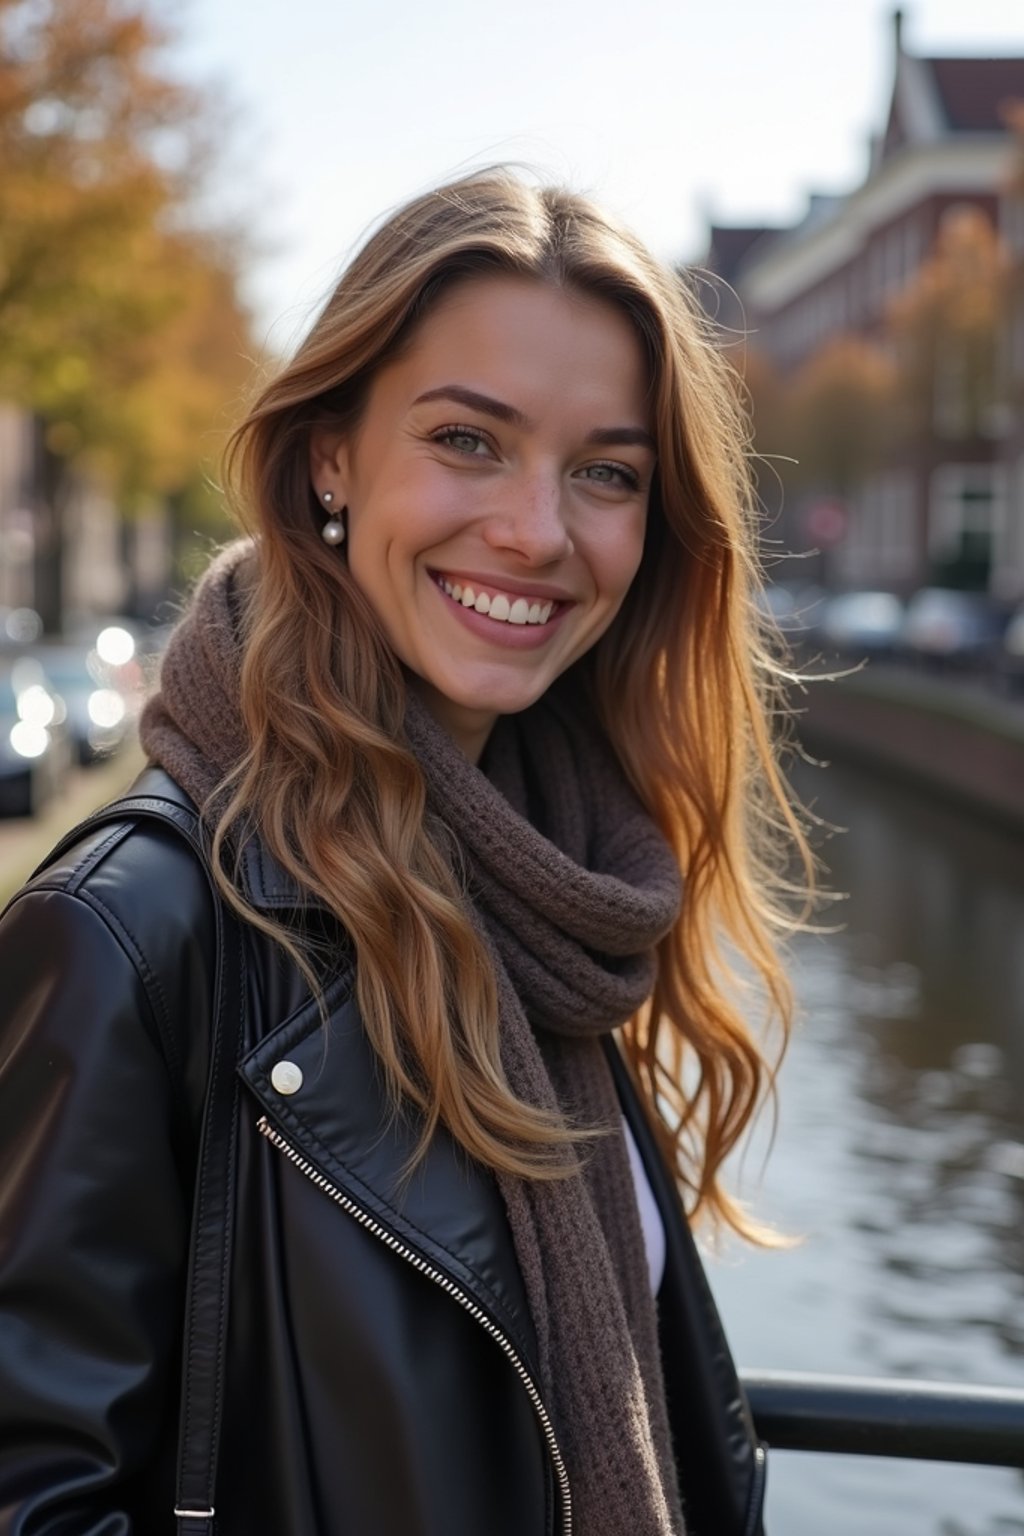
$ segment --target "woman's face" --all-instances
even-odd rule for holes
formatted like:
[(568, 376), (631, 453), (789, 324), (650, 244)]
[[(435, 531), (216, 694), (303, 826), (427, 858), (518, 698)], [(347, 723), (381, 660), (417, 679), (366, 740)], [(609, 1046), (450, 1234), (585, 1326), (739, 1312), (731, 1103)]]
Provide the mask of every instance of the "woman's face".
[(424, 702), (472, 761), (477, 761), (497, 715), (526, 709), (604, 633), (616, 615), (640, 563), (655, 454), (644, 355), (626, 316), (600, 300), (529, 279), (485, 275), (458, 283), (425, 317), (406, 352), (375, 375), (358, 428), (349, 438), (321, 431), (313, 441), (312, 470), (315, 492), (333, 491), (335, 507), (347, 506), (347, 557), (351, 575), (371, 602), (398, 657), (418, 680)]

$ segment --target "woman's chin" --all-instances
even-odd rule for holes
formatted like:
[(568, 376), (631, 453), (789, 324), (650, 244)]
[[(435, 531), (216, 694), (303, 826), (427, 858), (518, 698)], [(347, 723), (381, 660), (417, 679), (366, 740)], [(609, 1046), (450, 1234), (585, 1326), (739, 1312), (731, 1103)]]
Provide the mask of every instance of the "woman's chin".
[(461, 676), (458, 681), (442, 678), (427, 679), (412, 673), (410, 683), (430, 713), (472, 760), (476, 761), (496, 720), (501, 716), (517, 714), (529, 708), (543, 696), (553, 680), (547, 676), (531, 680), (529, 684), (520, 678), (514, 685), (507, 681), (501, 686), (496, 686), (493, 677), (489, 679)]

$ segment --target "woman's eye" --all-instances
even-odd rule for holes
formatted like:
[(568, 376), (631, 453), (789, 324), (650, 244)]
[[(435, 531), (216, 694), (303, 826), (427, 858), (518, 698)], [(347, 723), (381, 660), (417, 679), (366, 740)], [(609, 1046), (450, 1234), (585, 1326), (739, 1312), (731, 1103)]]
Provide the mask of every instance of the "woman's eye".
[(610, 463), (597, 463), (588, 466), (584, 472), (587, 478), (602, 484), (616, 485), (635, 490), (639, 485), (639, 474), (626, 466)]
[(489, 446), (483, 434), (464, 427), (450, 427), (433, 434), (433, 440), (464, 454), (480, 456), (482, 450), (486, 450)]

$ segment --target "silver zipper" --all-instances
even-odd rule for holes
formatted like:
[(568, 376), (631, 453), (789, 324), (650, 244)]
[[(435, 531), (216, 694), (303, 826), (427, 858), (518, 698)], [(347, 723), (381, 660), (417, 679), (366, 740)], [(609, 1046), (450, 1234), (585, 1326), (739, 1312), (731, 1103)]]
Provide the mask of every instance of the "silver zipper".
[(390, 1249), (439, 1286), (468, 1312), (500, 1346), (525, 1388), (536, 1414), (550, 1454), (561, 1497), (563, 1536), (571, 1536), (573, 1527), (571, 1493), (567, 1473), (550, 1418), (534, 1382), (509, 1339), (462, 1288), (395, 1237), (393, 1233), (365, 1211), (327, 1179), (272, 1127), (265, 1115), (258, 1120), (258, 1129), (294, 1166), (357, 1221)]

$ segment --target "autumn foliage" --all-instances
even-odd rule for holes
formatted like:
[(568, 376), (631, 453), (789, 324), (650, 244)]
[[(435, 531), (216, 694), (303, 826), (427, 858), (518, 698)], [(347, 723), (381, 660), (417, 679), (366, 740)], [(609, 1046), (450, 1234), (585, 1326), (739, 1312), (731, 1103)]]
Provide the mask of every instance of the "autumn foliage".
[(851, 335), (837, 335), (812, 357), (790, 383), (788, 392), (793, 451), (804, 474), (814, 482), (827, 484), (839, 493), (849, 493), (866, 473), (880, 463), (893, 440), (897, 426), (900, 396), (898, 371), (884, 350), (866, 339)]
[(249, 364), (251, 323), (238, 293), (239, 263), (245, 248), (237, 230), (213, 227), (201, 211), (218, 124), (208, 99), (175, 78), (168, 64), (168, 38), (143, 5), (126, 0), (0, 0), (0, 398), (36, 412), (47, 424), (44, 442), (58, 460), (103, 477), (124, 507), (154, 494), (188, 495), (203, 484)]
[(991, 432), (1005, 382), (1001, 375), (1010, 262), (989, 216), (974, 206), (951, 209), (942, 223), (933, 251), (904, 287), (892, 296), (882, 320), (871, 335), (836, 333), (790, 374), (780, 375), (753, 353), (747, 371), (759, 451), (787, 455), (785, 480), (795, 491), (824, 490), (847, 496), (892, 457), (912, 455), (926, 438), (937, 436), (961, 440)]
[(911, 413), (912, 430), (922, 434), (932, 425), (941, 435), (961, 438), (985, 433), (999, 396), (1000, 335), (1009, 257), (988, 215), (974, 206), (951, 210), (944, 220), (935, 249), (910, 286), (893, 298), (887, 323), (899, 357), (904, 399)]

